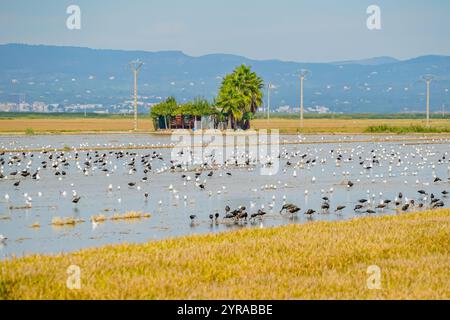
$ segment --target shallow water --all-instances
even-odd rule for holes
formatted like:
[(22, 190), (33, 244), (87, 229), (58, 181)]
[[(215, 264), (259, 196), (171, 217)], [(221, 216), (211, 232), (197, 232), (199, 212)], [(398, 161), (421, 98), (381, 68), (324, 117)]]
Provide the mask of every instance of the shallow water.
[[(330, 143), (280, 146), (280, 150), (290, 152), (296, 151), (308, 155), (305, 159), (317, 159), (314, 164), (303, 163), (302, 168), (286, 165), (288, 159), (281, 159), (280, 171), (274, 176), (259, 175), (259, 165), (251, 169), (244, 167), (215, 170), (212, 177), (207, 176), (208, 170), (201, 174), (200, 183), (205, 181), (206, 190), (202, 191), (195, 185), (194, 172), (157, 172), (169, 163), (171, 150), (157, 147), (170, 144), (170, 137), (126, 134), (96, 135), (0, 136), (0, 150), (13, 150), (41, 148), (84, 147), (88, 148), (101, 147), (114, 149), (149, 146), (156, 149), (128, 151), (136, 153), (136, 173), (129, 175), (130, 156), (119, 159), (108, 155), (108, 173), (92, 168), (86, 177), (77, 166), (74, 151), (64, 153), (70, 165), (64, 168), (66, 176), (55, 176), (55, 169), (49, 168), (40, 171), (40, 181), (18, 176), (0, 180), (0, 233), (8, 238), (0, 247), (0, 258), (37, 253), (54, 253), (74, 251), (83, 248), (115, 243), (145, 242), (151, 240), (198, 233), (217, 232), (248, 227), (266, 227), (321, 220), (334, 221), (369, 215), (365, 213), (354, 213), (353, 208), (360, 198), (371, 199), (372, 207), (384, 199), (393, 199), (401, 192), (407, 200), (414, 199), (427, 205), (430, 199), (422, 200), (416, 190), (423, 189), (440, 197), (448, 208), (450, 200), (442, 197), (441, 191), (448, 190), (450, 140), (435, 138), (428, 141), (410, 142), (347, 142), (352, 140), (367, 139), (367, 136), (306, 136), (304, 141), (340, 140), (348, 143)], [(256, 212), (263, 205), (268, 214), (262, 220), (246, 223), (209, 223), (209, 214), (219, 212), (222, 218), (226, 204), (232, 207), (245, 206), (250, 214)], [(89, 220), (92, 215), (103, 214), (107, 216), (132, 210), (152, 213), (151, 218), (132, 221), (106, 222), (94, 227)], [(29, 171), (33, 173), (49, 157), (39, 152), (33, 152), (33, 159), (29, 153), (21, 164), (5, 165), (0, 169), (4, 175), (24, 169), (30, 160)], [(153, 153), (160, 151), (164, 160), (153, 159), (147, 182), (142, 182), (141, 178), (145, 176), (140, 165), (140, 156)], [(50, 225), (53, 217), (75, 217), (86, 221), (71, 227), (57, 227)], [(298, 216), (280, 215), (279, 211), (283, 204), (283, 195), (288, 203), (294, 203), (303, 209)], [(306, 209), (312, 208), (319, 212), (323, 196), (330, 197), (330, 213), (319, 213), (307, 218), (303, 213)], [(360, 160), (371, 159), (376, 154), (380, 164), (373, 164), (373, 169), (365, 169), (359, 164)], [(370, 215), (400, 214), (392, 207)], [(73, 189), (82, 199), (76, 205), (71, 202)], [(334, 210), (339, 204), (348, 206), (341, 214), (335, 214)], [(89, 151), (79, 152), (81, 166)], [(297, 136), (283, 136), (282, 140), (295, 141)], [(343, 160), (336, 163), (336, 150), (342, 154)], [(356, 184), (349, 191), (345, 183), (350, 180)], [(191, 182), (181, 178), (182, 173), (192, 177)], [(24, 206), (28, 197), (32, 207), (19, 209)], [(193, 225), (188, 217), (193, 214), (197, 216)], [(433, 182), (435, 175), (444, 181), (437, 183)], [(22, 183), (16, 188), (12, 184), (19, 179)], [(137, 186), (130, 188), (128, 182), (137, 182)], [(39, 222), (40, 228), (31, 228), (35, 222)], [(301, 160), (297, 157), (289, 160), (295, 163)], [(176, 193), (169, 189), (170, 184), (176, 189)], [(149, 199), (145, 199), (144, 192), (149, 192)], [(2, 158), (8, 159), (11, 154), (7, 153)], [(108, 191), (109, 184), (114, 188)], [(109, 152), (101, 150), (99, 154)], [(297, 177), (293, 175), (295, 169)]]

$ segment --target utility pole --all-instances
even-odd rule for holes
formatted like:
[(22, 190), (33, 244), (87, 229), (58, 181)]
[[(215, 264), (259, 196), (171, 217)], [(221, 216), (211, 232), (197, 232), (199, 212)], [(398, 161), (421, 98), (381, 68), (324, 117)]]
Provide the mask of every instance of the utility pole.
[(304, 125), (304, 101), (303, 96), (304, 98), (303, 88), (304, 78), (305, 80), (306, 76), (310, 74), (310, 71), (306, 70), (301, 70), (300, 77), (300, 113), (301, 127), (305, 126)]
[(429, 74), (422, 76), (422, 78), (425, 82), (426, 80), (426, 124), (428, 128), (430, 125), (430, 84), (434, 77), (434, 76)]
[(130, 66), (134, 76), (134, 130), (135, 132), (138, 128), (137, 117), (137, 95), (138, 91), (137, 86), (137, 78), (143, 63), (138, 60), (136, 60), (130, 62)]
[(268, 94), (267, 112), (267, 120), (270, 120), (270, 90), (274, 88), (274, 86), (270, 83), (269, 83), (267, 88)]

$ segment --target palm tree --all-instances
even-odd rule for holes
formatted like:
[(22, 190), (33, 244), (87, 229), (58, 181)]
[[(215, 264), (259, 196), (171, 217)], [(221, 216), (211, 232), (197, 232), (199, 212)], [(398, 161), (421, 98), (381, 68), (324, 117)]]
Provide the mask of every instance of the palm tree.
[(217, 100), (217, 104), (222, 108), (222, 113), (227, 114), (229, 124), (232, 129), (235, 129), (235, 124), (242, 119), (243, 115), (243, 104), (244, 98), (241, 92), (234, 89), (225, 77), (224, 81)]
[(263, 80), (255, 73), (251, 71), (251, 67), (245, 65), (241, 65), (234, 70), (232, 74), (227, 75), (224, 79), (218, 95), (218, 104), (222, 109), (231, 119), (233, 129), (234, 127), (234, 121), (238, 122), (242, 128), (247, 129), (250, 127), (250, 118), (257, 110), (262, 103), (263, 94), (262, 90), (264, 86)]

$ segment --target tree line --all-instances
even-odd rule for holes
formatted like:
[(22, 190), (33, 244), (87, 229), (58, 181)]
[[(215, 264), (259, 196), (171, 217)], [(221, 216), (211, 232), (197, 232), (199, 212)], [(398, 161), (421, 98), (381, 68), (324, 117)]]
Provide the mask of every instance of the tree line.
[(197, 119), (203, 116), (214, 116), (216, 121), (226, 123), (229, 128), (236, 129), (240, 128), (246, 130), (250, 128), (250, 121), (258, 109), (262, 104), (264, 83), (261, 77), (251, 70), (250, 66), (242, 65), (235, 68), (233, 72), (224, 76), (216, 98), (211, 102), (203, 98), (198, 98), (183, 104), (178, 104), (174, 97), (169, 97), (164, 101), (152, 107), (151, 112), (151, 117), (155, 119), (163, 117), (166, 125), (166, 129), (170, 127), (170, 120), (176, 116), (188, 116)]

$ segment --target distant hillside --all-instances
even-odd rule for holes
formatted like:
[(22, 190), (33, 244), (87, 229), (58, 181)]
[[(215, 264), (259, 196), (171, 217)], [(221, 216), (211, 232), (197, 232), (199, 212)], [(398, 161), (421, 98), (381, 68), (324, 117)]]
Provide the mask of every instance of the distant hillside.
[(364, 60), (333, 63), (308, 63), (286, 62), (276, 60), (258, 61), (235, 55), (215, 54), (198, 57), (192, 57), (178, 51), (147, 52), (141, 51), (97, 50), (87, 48), (13, 44), (0, 45), (0, 101), (17, 101), (19, 96), (29, 101), (41, 101), (49, 103), (84, 103), (88, 102), (112, 104), (128, 100), (131, 94), (132, 76), (128, 62), (138, 58), (145, 62), (139, 78), (139, 93), (149, 101), (156, 101), (169, 95), (173, 95), (181, 101), (198, 96), (213, 98), (216, 93), (222, 77), (236, 66), (242, 63), (250, 65), (268, 82), (275, 84), (277, 88), (271, 94), (273, 106), (289, 105), (299, 106), (299, 85), (298, 74), (301, 69), (309, 69), (312, 73), (305, 83), (305, 105), (309, 107), (318, 105), (327, 107), (334, 112), (375, 112), (380, 113), (423, 110), (424, 102), (424, 85), (420, 80), (421, 74), (432, 73), (438, 77), (432, 86), (432, 110), (440, 110), (443, 103), (450, 103), (450, 94), (444, 90), (450, 87), (450, 57), (442, 56), (426, 56), (404, 61), (400, 61), (387, 57), (382, 57)]

